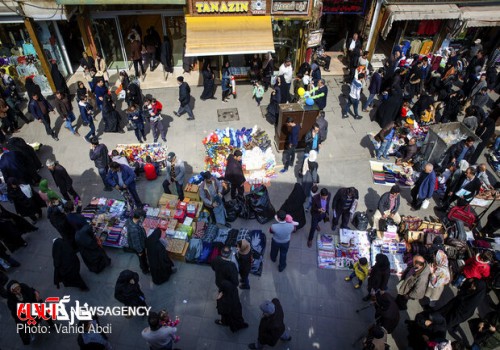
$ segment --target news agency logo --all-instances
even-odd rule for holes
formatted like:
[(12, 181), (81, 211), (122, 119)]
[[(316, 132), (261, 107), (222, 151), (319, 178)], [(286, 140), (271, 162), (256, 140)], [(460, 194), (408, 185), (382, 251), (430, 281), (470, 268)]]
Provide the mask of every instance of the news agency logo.
[[(133, 316), (148, 316), (151, 308), (146, 306), (133, 307), (125, 306), (91, 306), (87, 303), (81, 304), (79, 300), (75, 300), (75, 305), (70, 307), (68, 313), (66, 305), (70, 303), (70, 296), (64, 296), (63, 298), (55, 297), (50, 297), (46, 298), (44, 303), (17, 303), (17, 317), (22, 323), (17, 325), (26, 328), (36, 326), (41, 320), (68, 321), (70, 329), (79, 321), (92, 321), (95, 316), (122, 316), (126, 317)], [(67, 333), (67, 329), (61, 326), (56, 325), (56, 332)], [(38, 324), (37, 328), (42, 327)], [(109, 332), (111, 327), (109, 324)], [(18, 326), (18, 332), (20, 331)]]

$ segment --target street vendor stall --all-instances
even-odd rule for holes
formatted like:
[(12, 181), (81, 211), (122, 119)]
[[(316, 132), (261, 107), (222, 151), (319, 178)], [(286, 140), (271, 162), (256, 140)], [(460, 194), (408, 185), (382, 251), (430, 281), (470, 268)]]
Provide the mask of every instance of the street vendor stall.
[(244, 174), (247, 181), (246, 187), (246, 191), (249, 192), (249, 185), (263, 184), (269, 187), (271, 179), (275, 176), (275, 170), (276, 162), (274, 154), (271, 148), (271, 142), (266, 132), (255, 126), (252, 128), (232, 129), (234, 128), (218, 129), (210, 133), (203, 141), (206, 153), (205, 162), (205, 170), (218, 175), (218, 177), (224, 177), (226, 167), (227, 157), (237, 149), (243, 152), (242, 162)]
[(442, 161), (447, 150), (453, 145), (468, 137), (472, 137), (475, 140), (474, 147), (481, 141), (476, 135), (461, 122), (454, 122), (450, 123), (443, 123), (431, 125), (421, 152), (423, 155), (425, 160), (434, 164), (438, 164)]
[(117, 144), (116, 149), (119, 153), (123, 153), (124, 156), (128, 159), (129, 163), (136, 163), (143, 166), (146, 161), (145, 160), (147, 156), (150, 156), (153, 162), (158, 162), (159, 166), (164, 168), (164, 162), (167, 157), (168, 151), (167, 146), (161, 143), (146, 143), (144, 144)]

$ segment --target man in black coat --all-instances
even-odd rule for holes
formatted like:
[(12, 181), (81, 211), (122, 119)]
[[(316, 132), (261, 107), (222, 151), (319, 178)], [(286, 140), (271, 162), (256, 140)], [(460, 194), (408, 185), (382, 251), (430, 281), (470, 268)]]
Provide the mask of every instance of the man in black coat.
[(239, 196), (243, 196), (244, 192), (244, 186), (243, 186), (246, 181), (243, 171), (241, 160), (242, 160), (242, 152), (239, 150), (235, 150), (233, 154), (228, 156), (225, 174), (225, 180), (231, 183), (231, 198), (234, 199), (236, 198), (236, 193), (237, 191)]
[(262, 349), (264, 345), (275, 346), (279, 339), (285, 341), (289, 341), (293, 338), (289, 335), (284, 322), (284, 312), (279, 299), (275, 298), (271, 301), (267, 300), (260, 305), (260, 308), (263, 313), (259, 324), (258, 339), (256, 343), (252, 343), (248, 345), (248, 349)]
[(56, 184), (59, 189), (61, 194), (66, 201), (70, 200), (69, 193), (75, 200), (80, 196), (76, 192), (72, 186), (73, 181), (69, 175), (64, 167), (57, 162), (52, 159), (47, 159), (46, 164), (47, 167), (51, 173)]
[(500, 108), (497, 107), (497, 111), (495, 112), (492, 111), (488, 117), (482, 122), (481, 122), (475, 133), (481, 140), (481, 141), (477, 146), (474, 153), (470, 158), (469, 164), (475, 164), (486, 146), (489, 142), (491, 138), (495, 133), (495, 127), (497, 118), (500, 113)]
[(449, 207), (452, 202), (457, 201), (457, 206), (464, 206), (468, 204), (476, 196), (479, 191), (481, 187), (481, 183), (480, 179), (476, 177), (476, 170), (470, 166), (458, 179), (450, 186), (449, 191), (445, 197), (443, 201), (443, 205), (437, 208), (438, 210), (447, 211)]
[(224, 280), (226, 280), (233, 284), (237, 288), (239, 284), (238, 277), (238, 271), (235, 264), (231, 260), (231, 248), (227, 246), (224, 246), (221, 251), (221, 256), (219, 256), (212, 261), (211, 266), (215, 273), (215, 282), (220, 291), (221, 285)]
[(474, 138), (468, 136), (468, 138), (457, 143), (452, 146), (446, 151), (445, 156), (441, 164), (442, 168), (446, 168), (453, 164), (453, 165), (458, 166), (461, 160), (465, 160), (470, 163), (470, 159), (471, 159), (475, 151), (474, 144)]
[(194, 115), (190, 105), (191, 94), (190, 96), (191, 89), (187, 82), (184, 82), (184, 77), (180, 76), (176, 78), (179, 85), (179, 97), (178, 101), (180, 102), (180, 106), (177, 112), (176, 111), (172, 112), (178, 117), (185, 113), (187, 113), (189, 117), (187, 120), (195, 120)]
[(113, 190), (106, 180), (107, 174), (109, 167), (110, 161), (107, 148), (105, 144), (100, 144), (97, 137), (92, 137), (90, 141), (91, 141), (91, 149), (89, 155), (90, 159), (93, 160), (96, 167), (105, 187), (104, 186), (104, 191), (111, 191)]
[(317, 194), (312, 197), (311, 219), (311, 225), (309, 233), (308, 240), (307, 244), (309, 248), (312, 247), (312, 241), (314, 237), (314, 233), (316, 230), (320, 231), (319, 224), (320, 222), (329, 218), (329, 205), (331, 198), (331, 194), (326, 188), (322, 188), (319, 194)]
[(333, 198), (332, 203), (333, 214), (332, 219), (332, 231), (336, 230), (340, 218), (342, 217), (341, 228), (348, 228), (351, 212), (354, 212), (359, 198), (359, 194), (357, 189), (353, 187), (347, 188), (340, 188), (337, 192)]
[(129, 248), (133, 250), (138, 256), (141, 270), (145, 274), (149, 274), (149, 267), (146, 254), (145, 247), (146, 240), (147, 236), (146, 232), (142, 225), (141, 219), (143, 218), (144, 214), (142, 210), (135, 210), (132, 217), (127, 220), (125, 225), (127, 229), (127, 236), (128, 244)]

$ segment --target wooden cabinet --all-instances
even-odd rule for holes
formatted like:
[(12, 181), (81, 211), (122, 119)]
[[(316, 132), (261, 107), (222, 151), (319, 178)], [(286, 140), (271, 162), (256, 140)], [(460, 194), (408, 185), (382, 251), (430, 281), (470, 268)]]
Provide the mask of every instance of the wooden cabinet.
[(279, 118), (275, 130), (275, 138), (276, 148), (280, 151), (285, 150), (285, 145), (288, 135), (288, 128), (285, 121), (290, 117), (292, 117), (296, 124), (300, 125), (299, 141), (297, 149), (302, 149), (306, 146), (304, 140), (307, 132), (311, 129), (313, 124), (315, 123), (320, 111), (316, 105), (310, 106), (304, 105), (303, 107), (297, 103), (292, 103), (288, 104), (279, 104)]

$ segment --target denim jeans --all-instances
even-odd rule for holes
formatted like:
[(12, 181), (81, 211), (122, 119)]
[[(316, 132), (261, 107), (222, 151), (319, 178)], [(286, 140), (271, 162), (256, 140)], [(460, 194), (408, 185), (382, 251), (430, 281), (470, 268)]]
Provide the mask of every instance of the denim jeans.
[(345, 105), (342, 113), (343, 115), (347, 115), (351, 105), (353, 106), (355, 116), (358, 117), (359, 114), (358, 113), (359, 99), (355, 99), (350, 96), (348, 96), (348, 99), (346, 105)]
[(377, 94), (374, 94), (370, 93), (368, 98), (363, 106), (363, 110), (367, 109), (367, 107), (371, 107), (373, 103), (374, 99), (376, 95)]
[(273, 262), (276, 261), (277, 255), (279, 250), (280, 255), (279, 260), (279, 268), (283, 270), (286, 266), (286, 257), (289, 247), (290, 242), (289, 241), (285, 243), (278, 243), (273, 240), (275, 239), (272, 239), (270, 257)]
[(177, 112), (179, 115), (179, 116), (185, 113), (187, 113), (189, 117), (190, 118), (194, 119), (194, 115), (190, 105), (188, 104), (184, 106), (180, 106)]
[(101, 177), (102, 180), (105, 187), (110, 187), (108, 183), (107, 182), (106, 178), (108, 170), (108, 168), (98, 168), (98, 172)]
[(90, 129), (88, 133), (85, 136), (85, 138), (88, 142), (91, 136), (95, 136), (95, 125), (92, 118), (90, 118), (87, 122)]
[(494, 148), (495, 151), (498, 151), (500, 147), (500, 136), (498, 136), (495, 141)]
[(66, 124), (66, 128), (73, 134), (75, 134), (75, 131), (72, 125), (72, 122), (75, 121), (76, 118), (73, 112), (68, 112), (68, 114), (65, 122)]
[(392, 143), (391, 141), (387, 140), (384, 139), (383, 143), (381, 145), (376, 151), (376, 155), (377, 159), (379, 159), (383, 156), (385, 158), (389, 157), (388, 156), (388, 152)]

